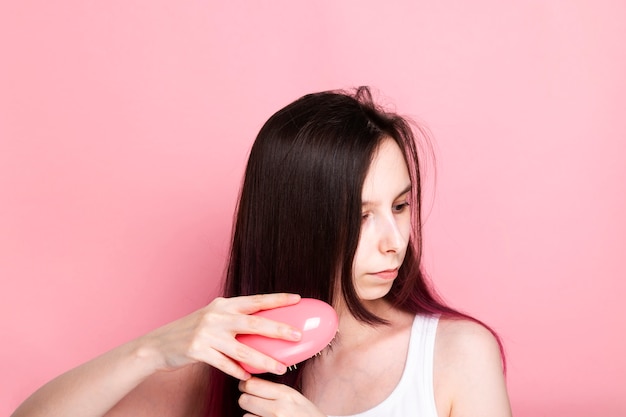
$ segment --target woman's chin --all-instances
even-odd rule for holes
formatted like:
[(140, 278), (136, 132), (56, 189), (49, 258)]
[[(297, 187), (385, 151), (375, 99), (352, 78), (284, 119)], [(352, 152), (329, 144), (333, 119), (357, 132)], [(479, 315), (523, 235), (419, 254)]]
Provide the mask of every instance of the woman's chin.
[(375, 303), (378, 301), (382, 301), (389, 292), (391, 288), (391, 285), (387, 286), (378, 286), (374, 288), (362, 289), (357, 289), (357, 294), (360, 300), (364, 303)]

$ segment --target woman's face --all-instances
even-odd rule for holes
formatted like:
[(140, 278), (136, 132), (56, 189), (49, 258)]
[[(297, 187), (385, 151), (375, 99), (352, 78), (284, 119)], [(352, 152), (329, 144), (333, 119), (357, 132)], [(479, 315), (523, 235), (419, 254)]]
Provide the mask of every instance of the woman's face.
[(370, 166), (364, 182), (362, 193), (362, 223), (360, 237), (353, 264), (353, 281), (360, 300), (373, 300), (381, 298), (388, 293), (404, 259), (409, 239), (411, 226), (410, 221), (409, 195), (411, 183), (406, 163), (401, 150), (394, 140), (387, 138), (381, 143)]

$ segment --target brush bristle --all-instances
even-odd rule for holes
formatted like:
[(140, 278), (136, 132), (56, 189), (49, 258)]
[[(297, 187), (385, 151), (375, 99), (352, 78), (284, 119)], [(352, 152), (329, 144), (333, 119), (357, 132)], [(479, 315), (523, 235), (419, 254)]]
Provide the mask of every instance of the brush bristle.
[[(335, 335), (323, 349), (312, 356), (308, 359), (313, 359), (313, 358), (322, 356), (323, 351), (327, 348), (332, 348), (332, 344), (333, 342), (336, 338), (339, 331), (337, 330)], [(293, 365), (287, 367), (287, 371), (292, 371), (297, 370), (297, 363)]]

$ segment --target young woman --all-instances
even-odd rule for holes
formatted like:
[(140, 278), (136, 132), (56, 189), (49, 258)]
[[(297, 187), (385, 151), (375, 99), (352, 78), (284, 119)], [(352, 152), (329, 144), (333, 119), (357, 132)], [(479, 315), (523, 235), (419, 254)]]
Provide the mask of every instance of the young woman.
[[(413, 131), (405, 119), (376, 107), (367, 88), (359, 88), (354, 95), (342, 92), (323, 92), (302, 97), (274, 114), (260, 130), (250, 154), (236, 216), (230, 259), (223, 294), (201, 310), (117, 348), (53, 380), (35, 393), (15, 412), (13, 416), (123, 416), (356, 416), (363, 417), (419, 415), (423, 417), (504, 416), (511, 415), (504, 379), (500, 343), (490, 330), (479, 322), (446, 306), (435, 298), (421, 269), (420, 167)], [(339, 316), (339, 332), (331, 347), (287, 373), (284, 365), (235, 341), (236, 334), (253, 333), (289, 340), (299, 339), (299, 329), (249, 315), (256, 311), (299, 302), (299, 297), (317, 298), (332, 304)], [(253, 377), (237, 365), (238, 360), (269, 372)]]

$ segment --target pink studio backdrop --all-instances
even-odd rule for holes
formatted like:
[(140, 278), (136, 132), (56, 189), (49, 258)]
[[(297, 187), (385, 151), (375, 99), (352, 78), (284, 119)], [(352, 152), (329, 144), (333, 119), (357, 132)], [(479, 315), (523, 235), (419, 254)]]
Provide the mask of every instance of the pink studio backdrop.
[[(213, 297), (222, 274), (237, 191), (249, 147), (261, 123), (279, 107), (307, 92), (366, 84), (376, 87), (385, 103), (427, 124), (435, 138), (436, 192), (428, 192), (426, 262), (437, 287), (447, 300), (493, 325), (500, 333), (507, 347), (510, 395), (516, 416), (626, 416), (626, 302), (626, 162), (626, 4), (618, 1), (440, 1), (244, 2), (132, 0), (99, 2), (4, 1), (0, 5), (0, 353), (0, 415), (7, 415), (33, 390), (59, 373), (103, 351), (204, 305)], [(435, 183), (431, 169), (426, 180)]]

